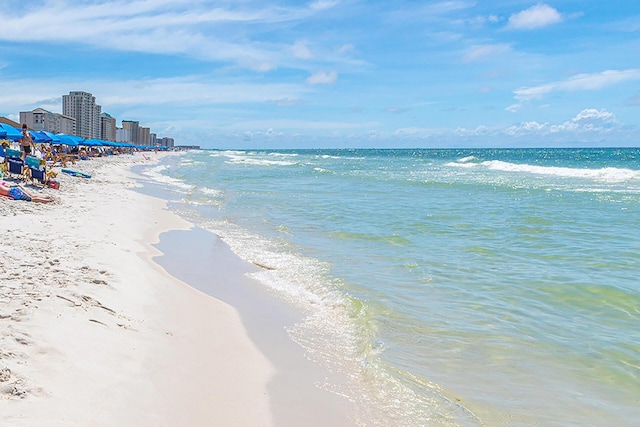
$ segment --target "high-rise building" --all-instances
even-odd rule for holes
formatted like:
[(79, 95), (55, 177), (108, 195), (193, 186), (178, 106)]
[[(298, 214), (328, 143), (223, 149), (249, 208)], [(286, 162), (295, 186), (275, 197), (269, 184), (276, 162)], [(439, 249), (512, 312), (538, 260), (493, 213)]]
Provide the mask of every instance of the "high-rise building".
[(149, 146), (150, 144), (150, 128), (141, 126), (140, 125), (139, 130), (138, 144), (141, 145)]
[(60, 114), (51, 112), (42, 108), (37, 108), (33, 110), (25, 112), (20, 112), (20, 123), (27, 124), (27, 127), (33, 130), (40, 131), (47, 131), (55, 133), (63, 133), (75, 135), (75, 130), (76, 122), (74, 118)]
[(122, 120), (122, 128), (129, 131), (130, 133), (130, 141), (127, 141), (132, 143), (135, 145), (139, 145), (139, 121)]
[(91, 93), (80, 91), (72, 91), (67, 95), (63, 95), (62, 110), (63, 108), (63, 115), (75, 118), (76, 124), (75, 135), (79, 136), (85, 139), (100, 139), (100, 134), (101, 124), (100, 120), (101, 106), (95, 103), (95, 98)]
[(106, 113), (100, 113), (100, 127), (101, 125), (100, 134), (100, 139), (108, 141), (116, 141), (116, 119), (110, 115)]
[(174, 139), (169, 137), (164, 137), (158, 140), (160, 145), (164, 147), (170, 147), (170, 148), (174, 147)]
[(130, 130), (122, 128), (117, 128), (116, 131), (116, 142), (131, 143), (131, 134)]

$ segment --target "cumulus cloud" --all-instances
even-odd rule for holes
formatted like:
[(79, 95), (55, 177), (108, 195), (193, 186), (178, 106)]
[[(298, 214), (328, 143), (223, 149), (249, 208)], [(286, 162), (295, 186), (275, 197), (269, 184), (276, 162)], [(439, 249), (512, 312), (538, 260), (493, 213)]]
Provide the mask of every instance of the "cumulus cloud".
[(307, 79), (307, 83), (311, 85), (326, 84), (333, 84), (337, 80), (338, 76), (337, 72), (332, 71), (330, 72), (318, 72), (312, 75)]
[(591, 108), (592, 109), (584, 109), (577, 115), (571, 121), (582, 126), (601, 127), (601, 128), (610, 126), (613, 124), (618, 123), (613, 113), (607, 111), (603, 109), (599, 110)]
[(545, 4), (538, 4), (530, 8), (514, 14), (509, 17), (507, 28), (512, 29), (533, 29), (543, 27), (561, 22), (563, 18), (561, 14), (554, 8)]
[(548, 123), (539, 123), (535, 121), (528, 121), (517, 125), (511, 126), (505, 129), (504, 133), (510, 136), (519, 136), (533, 134), (539, 134), (545, 131), (549, 127)]
[(563, 133), (576, 134), (598, 134), (607, 133), (614, 129), (618, 123), (614, 114), (603, 109), (598, 110), (593, 108), (589, 108), (583, 110), (571, 119), (563, 122), (554, 124), (549, 122), (539, 123), (535, 121), (529, 121), (514, 125), (504, 129), (504, 133), (510, 136), (516, 137), (527, 136), (540, 136)]

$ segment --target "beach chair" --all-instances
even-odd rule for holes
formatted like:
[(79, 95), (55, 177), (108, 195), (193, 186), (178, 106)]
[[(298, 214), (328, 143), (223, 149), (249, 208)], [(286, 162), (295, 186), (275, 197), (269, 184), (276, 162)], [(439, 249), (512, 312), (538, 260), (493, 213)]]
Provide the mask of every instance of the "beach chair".
[(45, 161), (33, 156), (27, 156), (25, 160), (25, 177), (29, 179), (34, 183), (39, 182), (43, 187), (46, 186), (49, 179), (46, 166), (46, 161)]
[(18, 150), (7, 148), (5, 151), (5, 156), (6, 174), (11, 177), (15, 178), (17, 175), (21, 180), (24, 176), (24, 162), (22, 159), (21, 152)]

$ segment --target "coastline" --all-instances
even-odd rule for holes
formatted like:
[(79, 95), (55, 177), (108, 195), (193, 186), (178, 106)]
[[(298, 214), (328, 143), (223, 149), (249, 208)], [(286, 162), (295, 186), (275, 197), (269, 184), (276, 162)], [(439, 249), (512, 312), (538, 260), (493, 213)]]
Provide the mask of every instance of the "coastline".
[[(261, 334), (255, 329), (250, 337), (245, 323), (248, 317), (227, 303), (210, 296), (166, 272), (153, 258), (164, 256), (156, 247), (163, 232), (189, 232), (193, 226), (166, 209), (166, 201), (134, 191), (138, 185), (130, 168), (138, 164), (148, 164), (173, 153), (161, 153), (147, 161), (139, 153), (91, 160), (76, 165), (76, 169), (93, 174), (91, 180), (59, 174), (60, 190), (44, 189), (40, 191), (55, 196), (56, 202), (45, 204), (0, 199), (0, 225), (5, 229), (5, 242), (0, 249), (3, 261), (0, 271), (0, 417), (12, 425), (104, 425), (249, 425), (254, 426), (295, 425), (297, 408), (286, 409), (286, 404), (301, 398), (276, 371), (284, 371), (283, 360), (298, 360), (302, 371), (309, 367), (290, 345), (276, 370), (273, 360), (281, 349), (271, 350), (270, 360), (254, 339)], [(243, 270), (227, 265), (223, 269), (227, 282), (243, 281)], [(227, 247), (215, 253), (231, 257)], [(315, 386), (309, 383), (312, 398)], [(316, 406), (307, 402), (306, 409)]]

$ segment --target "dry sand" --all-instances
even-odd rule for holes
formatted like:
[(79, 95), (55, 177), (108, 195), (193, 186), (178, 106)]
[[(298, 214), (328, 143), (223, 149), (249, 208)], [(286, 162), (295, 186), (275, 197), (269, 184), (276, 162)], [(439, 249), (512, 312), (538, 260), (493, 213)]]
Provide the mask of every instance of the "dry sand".
[(163, 201), (131, 190), (136, 185), (129, 168), (136, 163), (153, 162), (165, 154), (151, 154), (148, 160), (140, 154), (115, 156), (81, 162), (72, 168), (93, 174), (91, 180), (59, 174), (61, 189), (34, 189), (55, 196), (54, 203), (45, 204), (0, 198), (0, 226), (3, 238), (0, 249), (0, 421), (9, 426), (273, 426), (267, 386), (275, 367), (249, 339), (236, 309), (175, 279), (149, 259), (159, 253), (153, 246), (162, 230), (190, 229), (191, 225), (168, 211)]

